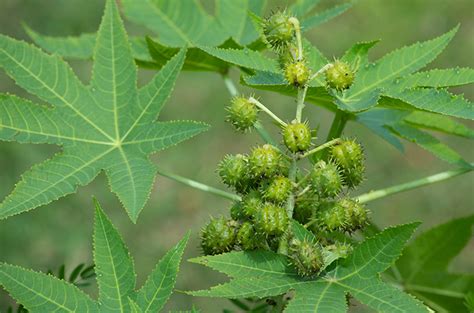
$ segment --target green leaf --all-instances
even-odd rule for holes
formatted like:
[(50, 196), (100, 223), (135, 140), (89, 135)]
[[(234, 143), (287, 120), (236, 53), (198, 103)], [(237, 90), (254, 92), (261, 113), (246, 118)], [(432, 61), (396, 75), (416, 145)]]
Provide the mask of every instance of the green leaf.
[(453, 116), (466, 119), (474, 119), (474, 104), (466, 99), (461, 95), (454, 95), (445, 90), (441, 90), (430, 88), (416, 88), (412, 89), (408, 89), (398, 90), (394, 89), (385, 91), (385, 94), (389, 96), (403, 101), (419, 109), (441, 114)]
[(258, 39), (259, 33), (249, 15), (249, 11), (257, 15), (261, 15), (265, 7), (267, 0), (216, 0), (216, 6), (217, 18), (222, 28), (227, 32), (228, 36), (233, 38), (239, 45), (247, 45)]
[(183, 253), (189, 239), (190, 233), (188, 232), (186, 236), (160, 260), (142, 288), (137, 292), (136, 299), (137, 303), (144, 313), (151, 312), (159, 312), (163, 307), (169, 298), (173, 290)]
[(274, 72), (280, 72), (278, 62), (272, 59), (267, 58), (260, 52), (251, 50), (247, 48), (241, 49), (224, 49), (212, 47), (199, 47), (204, 51), (209, 54), (220, 59), (235, 65), (243, 67), (261, 71)]
[(147, 0), (123, 0), (122, 2), (125, 16), (131, 21), (137, 24), (144, 26), (159, 35), (159, 42), (164, 45), (172, 47), (217, 46), (224, 42), (227, 38), (227, 34), (216, 19), (205, 12), (199, 1), (179, 1), (157, 0), (153, 1)]
[[(224, 72), (228, 69), (229, 65), (218, 58), (212, 56), (198, 48), (189, 48), (187, 51), (183, 67), (183, 70), (196, 71), (205, 71)], [(154, 61), (152, 65), (153, 69), (161, 69), (166, 63), (181, 50), (178, 48), (170, 48), (162, 45), (147, 36), (146, 40), (150, 54)]]
[(452, 135), (454, 135), (471, 139), (474, 139), (474, 130), (448, 117), (428, 112), (418, 111), (414, 111), (404, 118), (405, 121), (414, 126), (421, 128), (425, 128), (429, 130), (433, 130)]
[(303, 31), (307, 31), (336, 17), (340, 15), (346, 11), (353, 6), (356, 1), (351, 1), (343, 4), (334, 6), (326, 10), (304, 19), (303, 19), (301, 23)]
[[(94, 258), (99, 290), (99, 299), (97, 303), (92, 300), (75, 286), (73, 281), (77, 278), (84, 265), (79, 265), (70, 276), (71, 283), (61, 280), (49, 274), (38, 273), (15, 266), (0, 263), (0, 283), (10, 294), (14, 298), (32, 312), (127, 312), (160, 312), (171, 294), (174, 287), (179, 266), (183, 252), (189, 238), (189, 233), (173, 248), (169, 251), (157, 265), (140, 291), (134, 291), (135, 283), (135, 275), (132, 260), (121, 236), (105, 214), (97, 201), (95, 201), (94, 248)], [(83, 280), (94, 276), (93, 266), (88, 266), (80, 275)]]
[(467, 217), (455, 219), (435, 227), (421, 234), (405, 248), (402, 257), (396, 262), (395, 267), (398, 274), (396, 278), (406, 291), (415, 295), (438, 312), (469, 312), (464, 305), (464, 300), (470, 291), (474, 290), (474, 275), (448, 273), (447, 269), (452, 260), (462, 251), (472, 238), (472, 228), (474, 224), (474, 216)]
[(285, 256), (266, 251), (246, 252), (235, 252), (213, 256), (208, 256), (197, 258), (190, 261), (204, 265), (226, 274), (232, 278), (230, 282), (213, 287), (209, 290), (193, 291), (188, 293), (197, 296), (236, 298), (249, 297), (256, 297), (260, 298), (279, 295), (291, 290), (295, 290), (295, 297), (290, 302), (285, 312), (297, 312), (301, 313), (310, 312), (345, 312), (347, 308), (345, 293), (349, 293), (357, 299), (378, 311), (385, 312), (428, 312), (422, 303), (396, 288), (384, 283), (379, 279), (378, 274), (386, 270), (399, 256), (404, 245), (415, 229), (418, 224), (408, 224), (385, 230), (381, 233), (357, 246), (351, 256), (344, 260), (337, 261), (336, 266), (315, 279), (306, 279), (299, 276), (289, 264)]
[(368, 52), (373, 46), (379, 42), (379, 40), (374, 40), (374, 41), (355, 43), (350, 49), (346, 51), (341, 59), (341, 61), (345, 62), (351, 65), (351, 67), (357, 71), (357, 69), (362, 68), (368, 63)]
[(0, 284), (8, 291), (11, 296), (25, 307), (31, 312), (99, 312), (98, 308), (95, 302), (75, 286), (53, 276), (31, 271), (23, 268), (2, 263), (0, 266)]
[(448, 69), (435, 69), (427, 71), (415, 73), (408, 76), (404, 78), (400, 83), (406, 87), (404, 88), (423, 87), (434, 87), (438, 88), (443, 87), (448, 87), (459, 86), (474, 83), (474, 69), (468, 68), (452, 68)]
[(437, 157), (449, 163), (464, 166), (470, 167), (469, 163), (463, 160), (463, 158), (456, 152), (450, 148), (439, 141), (439, 140), (427, 133), (417, 129), (405, 123), (399, 123), (397, 124), (393, 124), (389, 127), (401, 137), (414, 143), (425, 149), (430, 152)]
[(96, 202), (94, 233), (94, 261), (96, 268), (98, 287), (99, 285), (99, 300), (101, 311), (106, 312), (128, 312), (130, 309), (128, 297), (135, 288), (135, 280), (136, 276), (132, 259), (126, 246), (117, 230), (112, 224), (103, 211), (98, 202)]
[(300, 18), (307, 14), (313, 9), (317, 6), (320, 1), (318, 0), (296, 0), (289, 8), (290, 13)]
[(147, 158), (150, 154), (174, 145), (207, 129), (207, 125), (195, 122), (155, 122), (162, 106), (169, 96), (185, 56), (185, 50), (179, 53), (145, 86), (138, 91), (136, 85), (136, 69), (126, 35), (115, 2), (108, 0), (98, 36), (95, 52), (92, 82), (91, 86), (84, 86), (66, 63), (56, 56), (51, 56), (25, 43), (0, 35), (0, 64), (19, 86), (50, 104), (47, 108), (6, 94), (0, 97), (0, 139), (23, 142), (56, 144), (63, 147), (63, 151), (47, 161), (35, 166), (23, 176), (13, 192), (0, 205), (0, 219), (33, 209), (76, 191), (76, 187), (88, 184), (104, 169), (111, 187), (125, 207), (131, 219), (135, 221), (146, 202), (153, 185), (156, 168)]
[[(58, 37), (46, 36), (36, 32), (24, 24), (25, 31), (36, 44), (46, 51), (55, 54), (57, 54), (63, 57), (81, 59), (92, 59), (94, 53), (94, 49), (96, 45), (96, 34), (82, 34), (78, 36)], [(151, 60), (147, 50), (146, 44), (142, 38), (135, 37), (131, 39), (130, 44), (134, 58), (144, 61), (149, 61)]]
[(336, 99), (336, 103), (342, 110), (351, 111), (361, 111), (376, 105), (380, 94), (398, 78), (412, 73), (420, 69), (432, 61), (446, 46), (450, 41), (459, 27), (457, 27), (447, 33), (437, 38), (421, 43), (417, 43), (394, 51), (386, 55), (374, 63), (366, 65), (358, 70), (353, 86), (345, 92), (340, 94), (335, 94)]

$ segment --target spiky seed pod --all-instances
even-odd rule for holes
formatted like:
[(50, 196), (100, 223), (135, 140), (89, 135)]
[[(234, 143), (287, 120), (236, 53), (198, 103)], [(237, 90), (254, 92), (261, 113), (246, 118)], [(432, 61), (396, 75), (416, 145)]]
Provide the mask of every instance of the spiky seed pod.
[(285, 11), (281, 12), (277, 12), (263, 22), (262, 27), (264, 39), (273, 49), (278, 50), (282, 49), (292, 41), (295, 35), (295, 29), (293, 25), (290, 20), (291, 16), (289, 16)]
[(223, 217), (218, 218), (212, 218), (206, 226), (202, 229), (201, 234), (201, 246), (205, 255), (211, 255), (218, 254), (231, 251), (236, 243), (236, 221), (228, 220)]
[(281, 168), (282, 160), (282, 156), (280, 152), (273, 146), (269, 144), (265, 144), (265, 145), (254, 148), (249, 158), (249, 163), (250, 171), (253, 177), (265, 177), (270, 178), (277, 174)]
[(310, 178), (311, 184), (313, 191), (323, 198), (330, 197), (334, 197), (338, 195), (342, 188), (342, 179), (339, 173), (337, 166), (331, 162), (327, 163), (323, 160), (319, 160), (314, 166), (310, 174)]
[(285, 77), (288, 82), (290, 85), (299, 86), (303, 86), (306, 84), (310, 77), (310, 70), (307, 66), (304, 61), (297, 61), (295, 62), (286, 64), (284, 72), (285, 72)]
[(237, 96), (232, 99), (230, 106), (227, 107), (228, 114), (226, 121), (230, 122), (234, 126), (236, 130), (244, 132), (250, 129), (256, 123), (258, 116), (258, 109), (255, 104), (248, 99), (244, 97)]
[(345, 140), (337, 145), (332, 147), (331, 152), (331, 158), (334, 163), (339, 166), (342, 176), (345, 185), (351, 188), (358, 186), (363, 180), (365, 171), (363, 150), (360, 144), (352, 140)]
[(240, 227), (237, 233), (237, 242), (242, 249), (243, 250), (247, 251), (248, 250), (253, 250), (259, 248), (264, 239), (265, 238), (258, 238), (258, 237), (252, 224), (252, 223), (248, 222), (244, 222)]
[(278, 61), (281, 68), (284, 69), (286, 65), (294, 62), (298, 53), (298, 47), (294, 45), (291, 44), (281, 49), (278, 54)]
[(339, 201), (339, 206), (343, 207), (345, 211), (347, 218), (347, 223), (350, 227), (345, 231), (352, 232), (362, 228), (366, 226), (368, 222), (368, 217), (369, 211), (361, 204), (354, 200), (348, 198), (344, 198)]
[(246, 156), (241, 154), (235, 155), (228, 155), (219, 163), (218, 167), (218, 171), (219, 175), (224, 183), (230, 187), (234, 187), (238, 191), (239, 191), (245, 188), (247, 179), (247, 166), (248, 160)]
[(262, 193), (265, 200), (279, 204), (286, 202), (292, 190), (292, 182), (288, 178), (283, 176), (280, 176), (273, 179), (268, 185), (264, 187)]
[(333, 231), (348, 232), (350, 233), (362, 228), (368, 223), (368, 212), (363, 205), (359, 204), (358, 202), (348, 198), (344, 198), (336, 202), (332, 202), (327, 209), (320, 213), (319, 217), (320, 223), (320, 227), (329, 232)]
[(243, 197), (241, 204), (242, 209), (242, 213), (244, 217), (250, 219), (254, 218), (257, 213), (263, 205), (262, 196), (257, 190), (251, 190), (250, 192)]
[(345, 243), (337, 241), (332, 244), (327, 246), (323, 247), (324, 252), (330, 253), (336, 257), (339, 258), (345, 258), (352, 252), (353, 248), (349, 243)]
[(326, 203), (323, 210), (319, 211), (316, 219), (319, 221), (319, 225), (322, 230), (330, 232), (337, 231), (344, 232), (350, 229), (349, 220), (346, 214), (344, 206), (339, 205), (339, 202), (331, 201)]
[(271, 203), (265, 203), (260, 209), (255, 216), (254, 223), (255, 228), (258, 232), (262, 233), (267, 236), (274, 235), (280, 235), (284, 233), (287, 229), (289, 224), (289, 219), (285, 208), (275, 205)]
[(333, 63), (333, 66), (326, 70), (326, 81), (329, 87), (339, 90), (343, 90), (348, 88), (353, 84), (355, 74), (347, 63), (338, 60)]
[(230, 214), (232, 219), (237, 221), (241, 221), (246, 219), (247, 218), (243, 209), (243, 206), (242, 201), (236, 201), (232, 206), (230, 210)]
[(316, 244), (306, 239), (304, 240), (292, 239), (290, 242), (290, 249), (289, 247), (291, 261), (294, 265), (297, 270), (299, 275), (304, 276), (312, 276), (318, 273), (323, 265), (323, 258), (322, 253), (320, 247)]
[(290, 151), (294, 153), (299, 152), (303, 152), (309, 149), (311, 145), (312, 134), (309, 126), (305, 123), (292, 122), (285, 127), (282, 132), (284, 144)]

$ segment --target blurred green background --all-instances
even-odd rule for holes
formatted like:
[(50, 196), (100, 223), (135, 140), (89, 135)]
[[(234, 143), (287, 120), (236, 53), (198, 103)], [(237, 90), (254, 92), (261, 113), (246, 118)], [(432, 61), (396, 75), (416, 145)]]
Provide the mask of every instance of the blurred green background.
[[(72, 267), (82, 262), (91, 262), (93, 210), (91, 196), (96, 196), (122, 234), (134, 257), (140, 285), (160, 257), (190, 229), (194, 232), (184, 259), (200, 254), (197, 233), (211, 215), (228, 214), (228, 201), (192, 189), (159, 176), (150, 200), (139, 219), (137, 225), (132, 224), (116, 199), (107, 188), (105, 176), (101, 175), (91, 185), (79, 189), (78, 193), (36, 210), (0, 222), (0, 260), (41, 271), (58, 267), (64, 263)], [(383, 39), (371, 52), (372, 60), (395, 48), (420, 40), (427, 40), (447, 31), (461, 23), (459, 32), (447, 49), (429, 67), (474, 66), (474, 20), (472, 15), (474, 4), (473, 0), (360, 0), (354, 7), (341, 16), (308, 33), (309, 39), (329, 57), (338, 56), (356, 41)], [(153, 159), (162, 168), (209, 184), (222, 187), (215, 172), (216, 165), (225, 154), (244, 152), (260, 141), (255, 133), (245, 136), (237, 134), (224, 121), (225, 114), (223, 107), (229, 102), (229, 96), (219, 76), (215, 74), (183, 72), (180, 77), (171, 98), (161, 114), (161, 120), (191, 119), (204, 121), (212, 125), (212, 130), (192, 140), (159, 154)], [(474, 203), (473, 175), (469, 174), (444, 183), (389, 197), (369, 204), (375, 222), (382, 226), (418, 220), (423, 222), (421, 230), (452, 218), (473, 213)], [(35, 30), (49, 35), (76, 35), (82, 32), (95, 32), (99, 25), (104, 1), (58, 0), (0, 0), (0, 32), (16, 38), (26, 38), (20, 22), (25, 22)], [(357, 136), (366, 148), (368, 169), (366, 181), (357, 193), (380, 188), (449, 169), (447, 165), (414, 145), (407, 143), (405, 155), (400, 153), (361, 126), (350, 123), (345, 134)], [(7, 195), (25, 170), (60, 150), (56, 147), (44, 145), (24, 145), (0, 142), (0, 199)], [(184, 290), (203, 288), (223, 278), (200, 266), (184, 262), (178, 280), (177, 289)], [(256, 92), (263, 102), (283, 117), (290, 119), (294, 114), (293, 99), (264, 92)], [(205, 312), (216, 312), (218, 302), (231, 307), (226, 301), (194, 299), (178, 293), (173, 296), (169, 308), (186, 309), (193, 303)], [(325, 137), (332, 115), (320, 108), (309, 105), (305, 112), (312, 126), (321, 125), (320, 137)], [(474, 243), (469, 246), (452, 264), (452, 270), (474, 272)], [(474, 161), (474, 147), (470, 141), (450, 137), (448, 143), (470, 161)], [(0, 76), (0, 91), (30, 97), (1, 71)], [(73, 60), (71, 63), (81, 79), (88, 82), (90, 74), (90, 63)], [(4, 292), (0, 290), (0, 311), (12, 302)], [(283, 7), (290, 1), (269, 1), (269, 9)], [(469, 99), (474, 99), (474, 90), (470, 88), (457, 88)], [(148, 80), (153, 73), (149, 71), (141, 71), (140, 84)], [(126, 25), (131, 33), (140, 34), (147, 32), (133, 25)], [(334, 5), (337, 1), (322, 1), (320, 8)], [(213, 10), (211, 0), (205, 2), (209, 9)], [(95, 285), (86, 291), (95, 294)]]

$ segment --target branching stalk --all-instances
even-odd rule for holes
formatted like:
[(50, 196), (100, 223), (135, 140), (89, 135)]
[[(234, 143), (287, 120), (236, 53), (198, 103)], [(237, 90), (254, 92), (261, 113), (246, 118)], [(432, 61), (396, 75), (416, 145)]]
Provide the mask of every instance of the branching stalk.
[(235, 85), (228, 75), (224, 75), (222, 76), (227, 89), (232, 97), (236, 97), (238, 95), (238, 91)]
[(195, 181), (191, 179), (187, 178), (171, 173), (165, 171), (161, 169), (157, 169), (157, 173), (162, 176), (176, 181), (186, 185), (193, 188), (213, 194), (230, 200), (236, 201), (240, 201), (241, 197), (237, 195), (217, 188)]
[(330, 147), (337, 144), (341, 142), (341, 140), (340, 138), (336, 138), (336, 139), (331, 140), (309, 151), (300, 156), (299, 158), (305, 158), (311, 155)]
[(328, 63), (315, 73), (311, 76), (308, 82), (310, 82), (315, 78), (321, 74), (325, 72), (330, 68), (334, 66), (333, 65), (332, 63)]
[(300, 23), (298, 19), (294, 17), (289, 18), (289, 22), (293, 24), (293, 26), (295, 29), (297, 45), (298, 45), (298, 54), (297, 61), (301, 61), (303, 58), (303, 51), (302, 40)]
[(253, 97), (250, 97), (249, 100), (251, 102), (254, 104), (268, 115), (273, 119), (280, 125), (283, 127), (286, 127), (287, 125), (284, 121), (280, 119), (280, 118), (264, 105)]
[(356, 198), (360, 203), (365, 203), (388, 196), (394, 194), (414, 189), (435, 183), (436, 183), (470, 172), (474, 170), (474, 163), (471, 163), (471, 167), (467, 168), (461, 168), (453, 170), (443, 172), (416, 180), (386, 188), (374, 191), (369, 192), (361, 195)]
[(298, 91), (297, 99), (296, 118), (297, 122), (301, 122), (302, 118), (302, 112), (305, 105), (304, 103), (308, 87), (307, 85), (302, 88), (299, 88)]

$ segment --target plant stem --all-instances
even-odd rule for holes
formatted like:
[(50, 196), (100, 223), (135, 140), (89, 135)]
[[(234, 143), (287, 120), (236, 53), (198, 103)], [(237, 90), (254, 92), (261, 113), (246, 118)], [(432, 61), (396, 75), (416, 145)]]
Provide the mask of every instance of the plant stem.
[[(293, 191), (288, 198), (287, 203), (286, 210), (289, 218), (293, 218), (293, 213), (295, 202), (295, 194)], [(296, 158), (294, 157), (292, 161), (292, 162), (289, 173), (289, 180), (293, 183), (295, 183), (296, 179), (297, 169)]]
[(226, 74), (227, 75), (222, 75), (224, 82), (229, 93), (232, 97), (236, 97), (238, 95), (238, 91), (235, 85), (228, 75)]
[(327, 148), (337, 144), (341, 142), (341, 139), (339, 138), (335, 138), (337, 139), (333, 139), (315, 148), (305, 153), (298, 158), (302, 159), (300, 158), (305, 158), (311, 155)]
[(365, 203), (381, 198), (394, 194), (414, 189), (428, 185), (446, 180), (450, 178), (458, 176), (469, 172), (474, 170), (474, 163), (471, 163), (471, 167), (467, 168), (461, 168), (453, 170), (443, 172), (416, 180), (382, 189), (374, 191), (369, 192), (361, 195), (356, 198), (360, 203)]
[(300, 124), (302, 117), (302, 112), (305, 105), (304, 103), (308, 87), (307, 85), (302, 88), (299, 88), (298, 91), (297, 99), (296, 118), (297, 122), (299, 122)]
[[(272, 139), (270, 135), (259, 121), (257, 121), (254, 126), (259, 135), (265, 142), (270, 144), (274, 146), (277, 146), (276, 142)], [(224, 74), (225, 75), (222, 75), (224, 82), (230, 95), (233, 97), (237, 96), (239, 92), (238, 91), (235, 85), (228, 75)]]
[(158, 168), (157, 173), (162, 176), (176, 181), (191, 187), (198, 189), (202, 191), (208, 192), (221, 197), (231, 200), (236, 201), (240, 201), (241, 197), (235, 194), (213, 187), (207, 185), (175, 174), (164, 171)]
[(294, 17), (291, 17), (289, 20), (293, 25), (295, 29), (296, 37), (298, 48), (298, 54), (297, 61), (301, 61), (303, 58), (303, 51), (302, 40), (300, 23), (298, 19)]
[(328, 63), (315, 73), (311, 76), (308, 82), (308, 83), (312, 81), (315, 78), (321, 74), (325, 72), (330, 68), (334, 66), (333, 65), (332, 63)]
[(340, 137), (348, 119), (347, 114), (342, 111), (338, 110), (336, 113), (326, 140), (327, 141)]
[(283, 121), (275, 114), (273, 112), (260, 102), (254, 98), (250, 96), (249, 101), (254, 104), (263, 111), (267, 114), (279, 124), (283, 127), (285, 127), (288, 125)]

